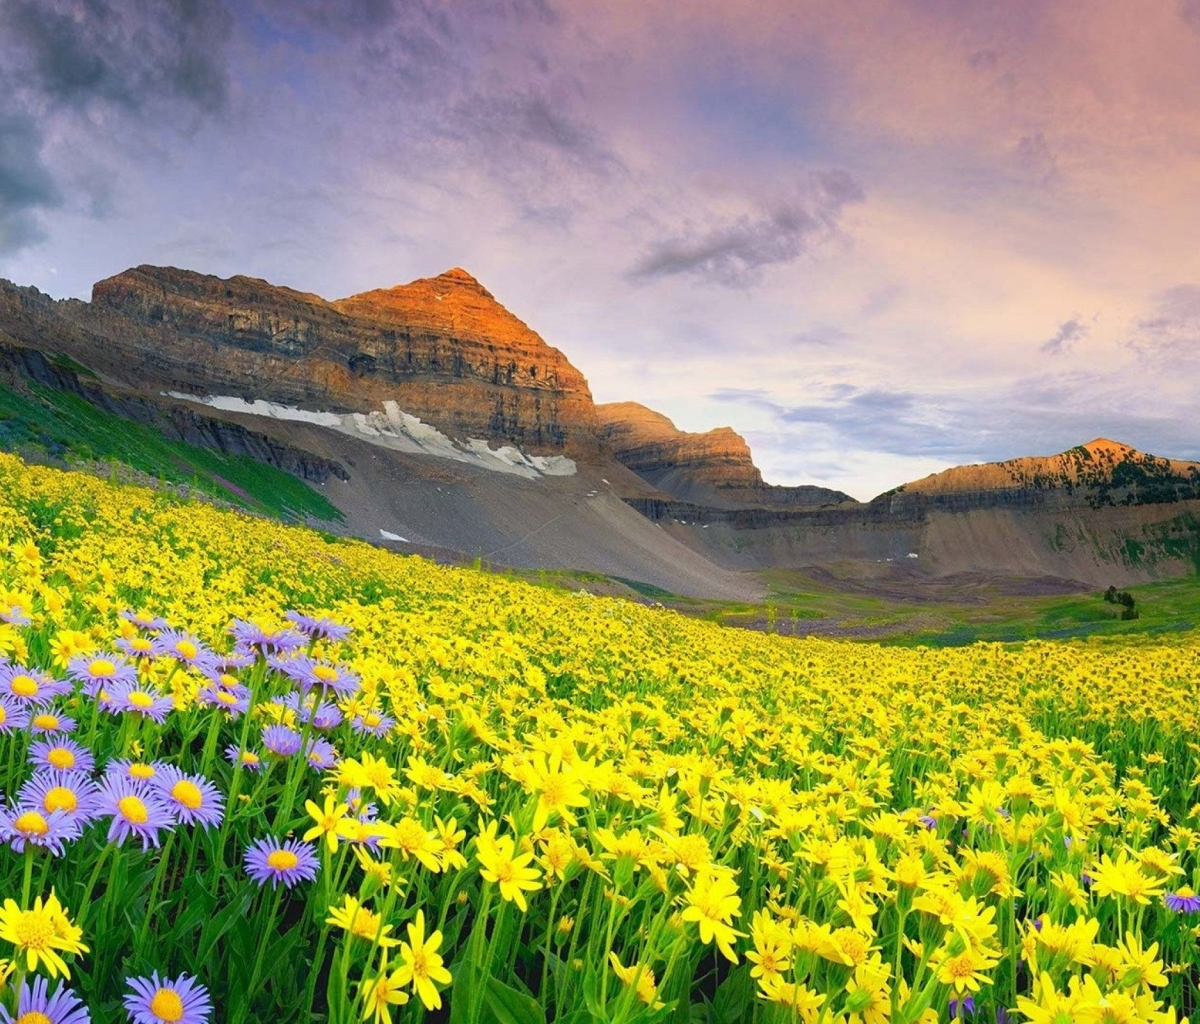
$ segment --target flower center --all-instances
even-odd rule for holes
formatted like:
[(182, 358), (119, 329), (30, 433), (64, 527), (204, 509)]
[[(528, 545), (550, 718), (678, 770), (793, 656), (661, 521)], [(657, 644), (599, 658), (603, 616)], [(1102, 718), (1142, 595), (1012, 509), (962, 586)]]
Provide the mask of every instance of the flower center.
[(318, 665), (313, 668), (313, 675), (319, 680), (326, 683), (334, 682), (339, 678), (336, 669), (323, 665)]
[(193, 643), (187, 640), (181, 640), (175, 644), (175, 652), (186, 660), (192, 660), (198, 655), (198, 647)]
[(128, 702), (135, 707), (139, 709), (148, 709), (152, 707), (154, 703), (154, 699), (148, 694), (142, 691), (133, 691), (128, 694)]
[(54, 924), (44, 915), (29, 910), (21, 913), (16, 922), (14, 930), (17, 940), (17, 945), (22, 948), (37, 951), (48, 949), (50, 943), (56, 936)]
[(228, 706), (236, 705), (238, 700), (236, 695), (227, 691), (222, 690), (217, 693), (217, 699), (219, 702)]
[(54, 767), (63, 770), (74, 769), (76, 761), (75, 756), (69, 749), (58, 747), (50, 750), (46, 756), (48, 762)]
[(185, 779), (176, 782), (171, 791), (172, 797), (184, 807), (190, 810), (195, 810), (201, 807), (203, 799), (200, 789), (191, 781)]
[(43, 806), (47, 813), (52, 813), (59, 810), (69, 812), (77, 811), (78, 799), (74, 791), (66, 787), (56, 786), (47, 790), (43, 800)]
[(167, 1022), (178, 1022), (183, 1018), (184, 1010), (181, 998), (174, 990), (166, 988), (159, 988), (150, 1001), (150, 1011), (161, 1020)]
[(10, 686), (11, 692), (20, 697), (33, 697), (39, 692), (39, 685), (36, 680), (27, 675), (22, 674), (14, 677), (11, 681)]
[(58, 728), (60, 720), (57, 716), (51, 713), (43, 713), (38, 715), (34, 718), (32, 723), (34, 727), (49, 730), (54, 730)]
[(156, 773), (154, 767), (148, 764), (140, 763), (134, 763), (129, 766), (128, 773), (132, 778), (140, 780), (147, 780), (153, 777)]
[(21, 1014), (16, 1020), (16, 1024), (53, 1024), (51, 1018), (39, 1011), (34, 1010)]
[(267, 864), (272, 870), (281, 872), (293, 869), (298, 865), (298, 857), (291, 851), (285, 849), (281, 849), (270, 852), (266, 859)]
[(93, 660), (88, 667), (88, 671), (90, 675), (96, 678), (108, 678), (115, 675), (115, 665), (110, 660), (101, 658)]
[(48, 824), (43, 815), (35, 811), (27, 811), (19, 816), (14, 822), (14, 828), (23, 834), (29, 836), (41, 836), (46, 834), (49, 830)]
[(134, 824), (145, 824), (149, 818), (148, 810), (144, 802), (137, 796), (130, 795), (121, 798), (118, 802), (118, 807), (123, 816), (130, 822)]
[(135, 637), (130, 642), (130, 647), (140, 652), (147, 653), (153, 651), (153, 645), (152, 641), (144, 637)]

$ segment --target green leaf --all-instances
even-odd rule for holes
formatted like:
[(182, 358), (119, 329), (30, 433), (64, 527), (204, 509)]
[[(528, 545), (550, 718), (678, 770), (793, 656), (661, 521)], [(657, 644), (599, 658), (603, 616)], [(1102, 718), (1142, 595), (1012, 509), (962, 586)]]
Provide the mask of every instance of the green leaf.
[(749, 965), (744, 964), (731, 971), (728, 977), (717, 988), (712, 1001), (710, 1019), (713, 1024), (738, 1024), (749, 1016), (749, 1011), (754, 1001), (754, 982), (751, 977)]
[(542, 1007), (531, 997), (493, 978), (488, 978), (484, 998), (485, 1018), (489, 1017), (497, 1024), (545, 1024), (546, 1019)]

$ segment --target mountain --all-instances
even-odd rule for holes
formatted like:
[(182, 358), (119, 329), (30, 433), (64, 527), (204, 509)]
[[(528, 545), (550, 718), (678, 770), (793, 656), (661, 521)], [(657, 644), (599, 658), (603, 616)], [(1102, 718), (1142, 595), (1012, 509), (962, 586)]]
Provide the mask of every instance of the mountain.
[(595, 453), (599, 444), (594, 408), (586, 380), (564, 357), (508, 311), (465, 271), (455, 269), (431, 279), (334, 301), (248, 277), (218, 278), (173, 268), (140, 266), (95, 284), (91, 303), (55, 302), (29, 290), (7, 289), (7, 306), (21, 305), (31, 332), (4, 328), (24, 343), (48, 345), (124, 383), (337, 412), (371, 414), (388, 401), (453, 437), (508, 441), (531, 451)]
[(596, 412), (603, 435), (615, 459), (673, 499), (726, 508), (752, 506), (795, 507), (825, 505), (854, 500), (842, 492), (816, 486), (782, 487), (765, 484), (744, 438), (727, 426), (700, 433), (679, 431), (669, 418), (634, 401), (596, 405)]

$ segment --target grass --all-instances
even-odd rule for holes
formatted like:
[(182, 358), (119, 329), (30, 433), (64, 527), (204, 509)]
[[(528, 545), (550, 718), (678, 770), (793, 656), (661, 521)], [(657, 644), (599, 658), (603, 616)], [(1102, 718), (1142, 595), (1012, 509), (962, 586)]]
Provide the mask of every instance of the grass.
[(169, 439), (151, 427), (125, 419), (97, 407), (79, 397), (30, 382), (27, 393), (0, 385), (0, 449), (27, 455), (40, 455), (71, 465), (95, 468), (95, 463), (124, 466), (170, 485), (184, 485), (210, 498), (283, 520), (313, 518), (325, 521), (340, 521), (341, 513), (325, 497), (297, 477), (246, 456), (226, 454)]

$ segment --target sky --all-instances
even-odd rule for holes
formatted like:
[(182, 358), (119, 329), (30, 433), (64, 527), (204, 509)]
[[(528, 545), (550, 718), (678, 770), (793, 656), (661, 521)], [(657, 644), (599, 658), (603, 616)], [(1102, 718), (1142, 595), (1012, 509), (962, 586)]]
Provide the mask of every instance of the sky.
[(0, 275), (60, 297), (89, 297), (92, 282), (143, 262), (224, 275), (247, 274), (333, 298), (464, 267), (586, 374), (596, 401), (640, 400), (691, 431), (729, 424), (745, 436), (769, 482), (836, 486), (861, 499), (950, 465), (1056, 452), (1103, 435), (1161, 455), (1200, 459), (1200, 0), (726, 0), (587, 0), (0, 0)]

